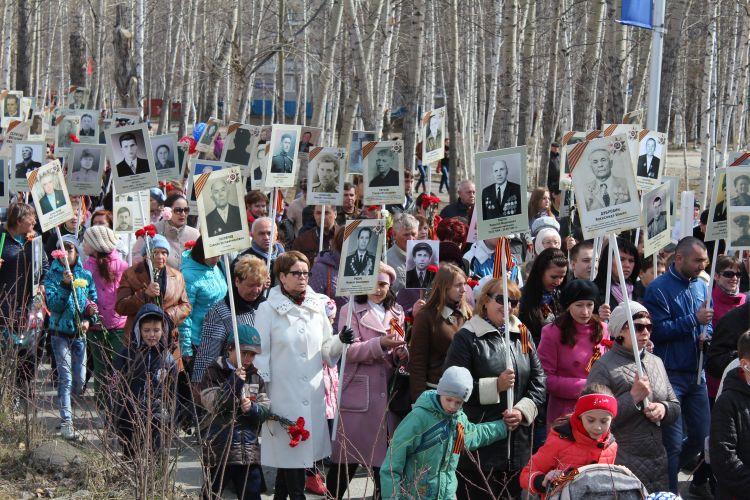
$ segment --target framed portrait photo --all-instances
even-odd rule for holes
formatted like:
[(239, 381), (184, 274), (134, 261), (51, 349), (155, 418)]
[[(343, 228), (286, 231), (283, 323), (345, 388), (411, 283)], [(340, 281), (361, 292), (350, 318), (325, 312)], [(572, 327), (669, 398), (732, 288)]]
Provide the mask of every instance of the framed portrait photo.
[(80, 110), (75, 112), (80, 118), (80, 123), (78, 136), (81, 143), (88, 144), (99, 144), (99, 112), (95, 110)]
[(243, 177), (247, 178), (250, 173), (250, 165), (260, 137), (260, 128), (255, 126), (242, 124), (234, 122), (230, 124), (227, 130), (227, 135), (224, 141), (224, 149), (222, 150), (221, 161), (241, 168)]
[(74, 143), (73, 137), (78, 137), (80, 126), (80, 116), (70, 114), (63, 117), (57, 122), (55, 133), (55, 155), (65, 155)]
[(445, 154), (444, 146), (445, 116), (445, 107), (441, 107), (424, 114), (422, 121), (422, 161), (425, 166), (439, 161), (444, 158)]
[(369, 142), (362, 148), (362, 158), (365, 163), (364, 190), (363, 203), (368, 205), (379, 204), (402, 204), (404, 199), (404, 150), (403, 141), (389, 141)]
[(232, 252), (241, 252), (250, 247), (249, 227), (244, 204), (244, 184), (239, 167), (232, 166), (224, 169), (198, 174), (194, 185), (197, 198), (201, 235), (203, 239), (205, 256), (208, 258)]
[(13, 155), (12, 160), (13, 164), (13, 168), (11, 176), (10, 189), (16, 192), (29, 192), (29, 186), (27, 180), (27, 174), (41, 167), (46, 158), (46, 143), (42, 141), (23, 141), (13, 145)]
[(113, 172), (113, 182), (118, 193), (123, 194), (139, 191), (147, 190), (158, 185), (158, 177), (156, 173), (152, 144), (145, 123), (121, 127), (111, 128), (106, 131), (107, 145), (107, 153)]
[(267, 166), (265, 182), (265, 187), (291, 187), (296, 184), (297, 170), (299, 165), (298, 148), (302, 127), (294, 125), (272, 125), (271, 138), (266, 149), (266, 162)]
[(476, 204), (478, 239), (487, 239), (508, 235), (528, 230), (526, 156), (526, 146), (484, 152), (475, 154), (475, 178), (478, 182), (478, 198)]
[(405, 288), (410, 289), (425, 289), (429, 288), (436, 273), (439, 263), (439, 246), (440, 242), (437, 240), (407, 240), (406, 259), (406, 277)]
[(180, 159), (178, 154), (177, 137), (175, 134), (165, 134), (151, 137), (151, 145), (155, 162), (156, 173), (159, 181), (176, 181), (181, 179)]
[(644, 194), (642, 200), (642, 217), (645, 222), (644, 232), (644, 256), (650, 256), (662, 249), (671, 242), (671, 220), (669, 208), (670, 206), (670, 190), (668, 184), (663, 184)]
[(568, 161), (572, 170), (572, 179), (576, 203), (585, 239), (589, 239), (636, 228), (642, 225), (640, 203), (625, 135), (597, 138), (577, 144), (568, 150)]
[(348, 167), (347, 174), (363, 174), (363, 165), (362, 148), (366, 143), (376, 141), (377, 133), (373, 131), (355, 131), (357, 130), (351, 132), (349, 145)]
[(346, 150), (342, 148), (331, 148), (313, 147), (308, 154), (308, 167), (306, 203), (310, 205), (327, 205), (340, 206), (343, 202), (343, 187), (345, 178)]
[(87, 106), (90, 94), (90, 90), (86, 88), (80, 87), (72, 87), (67, 97), (67, 110), (82, 110), (87, 109)]
[(639, 146), (636, 171), (638, 189), (647, 190), (657, 187), (661, 182), (662, 175), (666, 167), (667, 155), (667, 134), (643, 129), (639, 133)]
[(191, 193), (188, 199), (188, 205), (191, 212), (196, 213), (198, 209), (197, 198), (197, 194), (194, 189), (195, 183), (198, 177), (203, 174), (228, 168), (230, 165), (222, 162), (198, 159), (200, 158), (191, 157), (188, 161), (189, 177), (189, 184), (187, 187), (187, 192)]
[(24, 121), (25, 119), (22, 114), (22, 110), (21, 101), (24, 94), (20, 91), (3, 91), (0, 95), (0, 110), (2, 114), (2, 118), (0, 121), (1, 126), (5, 129), (13, 121)]
[(100, 194), (106, 156), (105, 146), (94, 144), (86, 144), (81, 143), (72, 145), (74, 146), (69, 150), (66, 162), (67, 168), (67, 175), (66, 177), (69, 193), (73, 195), (90, 195), (95, 196)]
[(206, 121), (205, 126), (199, 139), (196, 148), (197, 151), (203, 153), (213, 152), (213, 146), (222, 122), (216, 118), (212, 117)]
[(27, 174), (28, 187), (32, 194), (42, 232), (45, 232), (72, 219), (74, 215), (63, 173), (63, 168), (59, 161), (55, 160)]
[(359, 219), (347, 221), (344, 231), (344, 237), (336, 292), (336, 296), (358, 295), (372, 293), (376, 287), (385, 234), (385, 221), (377, 219)]

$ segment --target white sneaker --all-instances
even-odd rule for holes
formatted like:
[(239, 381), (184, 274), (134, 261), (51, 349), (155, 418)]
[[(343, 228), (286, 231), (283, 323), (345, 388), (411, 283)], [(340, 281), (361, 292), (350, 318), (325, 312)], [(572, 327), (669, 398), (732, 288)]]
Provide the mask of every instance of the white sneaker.
[(76, 435), (73, 426), (72, 422), (68, 421), (64, 421), (61, 425), (61, 436), (66, 440), (76, 440)]

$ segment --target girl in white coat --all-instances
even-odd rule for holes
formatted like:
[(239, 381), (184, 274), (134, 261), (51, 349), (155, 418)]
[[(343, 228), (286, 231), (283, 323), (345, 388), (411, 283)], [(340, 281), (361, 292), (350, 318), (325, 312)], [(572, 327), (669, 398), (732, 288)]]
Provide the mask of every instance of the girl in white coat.
[(274, 270), (279, 285), (271, 289), (267, 300), (258, 307), (255, 326), (261, 334), (261, 353), (256, 357), (255, 364), (266, 385), (273, 413), (295, 422), (301, 415), (305, 420), (305, 426), (310, 432), (310, 438), (295, 447), (289, 447), (290, 437), (277, 421), (268, 421), (262, 428), (261, 464), (277, 469), (274, 499), (304, 499), (305, 469), (313, 467), (315, 462), (331, 454), (330, 437), (326, 419), (322, 362), (334, 367), (345, 343), (352, 343), (353, 335), (351, 329), (344, 328), (338, 336), (334, 336), (325, 312), (326, 296), (315, 293), (307, 284), (309, 273), (309, 260), (297, 250), (281, 254), (275, 261)]

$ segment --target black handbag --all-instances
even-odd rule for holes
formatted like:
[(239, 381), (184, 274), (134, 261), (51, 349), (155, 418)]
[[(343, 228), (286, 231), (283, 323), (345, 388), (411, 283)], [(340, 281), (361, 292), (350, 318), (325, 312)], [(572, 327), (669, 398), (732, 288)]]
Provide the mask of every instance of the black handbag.
[(405, 365), (399, 364), (395, 369), (391, 377), (389, 387), (389, 402), (388, 406), (389, 410), (400, 418), (405, 417), (411, 410), (410, 387), (409, 375)]

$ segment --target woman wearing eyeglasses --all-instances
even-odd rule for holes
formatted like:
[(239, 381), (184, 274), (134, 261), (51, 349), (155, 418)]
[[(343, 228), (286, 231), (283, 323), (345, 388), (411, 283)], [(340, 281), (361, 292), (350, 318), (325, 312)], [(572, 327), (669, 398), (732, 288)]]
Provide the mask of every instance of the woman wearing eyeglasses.
[[(165, 207), (172, 208), (172, 215), (170, 220), (162, 220), (153, 224), (156, 229), (157, 233), (165, 237), (171, 248), (167, 262), (169, 266), (177, 269), (181, 268), (183, 248), (188, 241), (196, 241), (200, 235), (199, 231), (195, 228), (187, 225), (187, 221), (190, 211), (187, 198), (181, 194), (175, 193), (169, 196), (164, 203)], [(139, 239), (134, 246), (133, 253), (133, 265), (141, 260), (141, 249), (144, 244), (143, 239)]]
[[(645, 349), (652, 332), (651, 318), (646, 308), (636, 302), (629, 302), (634, 325), (638, 351), (645, 376), (642, 380), (637, 378), (637, 371), (625, 304), (618, 305), (612, 312), (608, 326), (614, 341), (613, 347), (594, 364), (587, 378), (587, 385), (602, 384), (611, 389), (618, 402), (618, 413), (612, 424), (611, 429), (617, 440), (618, 448), (616, 463), (627, 467), (641, 480), (648, 491), (669, 491), (667, 454), (662, 441), (662, 430), (676, 421), (680, 414), (680, 405), (670, 384), (662, 360)], [(648, 397), (648, 406), (643, 402)]]
[[(511, 432), (509, 438), (495, 442), (472, 453), (462, 453), (458, 467), (458, 499), (484, 499), (489, 497), (485, 485), (485, 477), (494, 498), (518, 498), (521, 490), (517, 477), (530, 458), (530, 427), (545, 399), (545, 376), (529, 330), (513, 313), (521, 296), (520, 290), (513, 282), (508, 283), (510, 334), (510, 346), (506, 345), (504, 335), (505, 314), (502, 282), (497, 278), (486, 283), (476, 302), (474, 316), (454, 335), (443, 367), (460, 366), (469, 369), (474, 380), (474, 389), (463, 408), (471, 423), (486, 422), (503, 419)], [(507, 392), (510, 388), (513, 394), (512, 409), (507, 409)], [(506, 366), (506, 351), (509, 347), (512, 366)], [(509, 456), (507, 439), (511, 440)]]
[(274, 273), (279, 284), (270, 290), (268, 297), (258, 308), (255, 318), (255, 326), (261, 337), (261, 353), (257, 355), (254, 363), (267, 387), (273, 413), (294, 422), (302, 416), (311, 438), (291, 448), (289, 433), (276, 421), (268, 421), (262, 429), (261, 464), (277, 468), (275, 498), (304, 498), (305, 468), (314, 468), (315, 462), (331, 455), (330, 438), (326, 416), (323, 376), (323, 362), (334, 368), (343, 348), (343, 343), (351, 343), (353, 338), (351, 329), (343, 328), (338, 336), (334, 335), (324, 307), (329, 297), (314, 292), (308, 285), (309, 260), (299, 251), (289, 251), (278, 256), (274, 264)]
[(725, 370), (732, 360), (737, 358), (737, 342), (741, 334), (747, 330), (747, 314), (742, 314), (738, 311), (729, 315), (725, 321), (718, 321), (723, 317), (746, 302), (746, 295), (740, 292), (741, 266), (739, 260), (733, 256), (720, 255), (717, 260), (715, 280), (712, 295), (714, 314), (712, 321), (714, 329), (712, 340), (707, 356), (706, 366), (708, 393), (711, 399), (716, 397), (720, 381)]
[(448, 349), (455, 334), (471, 316), (471, 310), (466, 298), (466, 277), (462, 269), (453, 264), (443, 263), (433, 279), (431, 291), (426, 303), (416, 314), (411, 332), (409, 367), (408, 365), (411, 399), (413, 403), (427, 388), (436, 388), (443, 371), (443, 365)]
[(547, 428), (553, 427), (557, 419), (572, 413), (582, 390), (586, 387), (586, 380), (592, 366), (606, 350), (601, 341), (609, 338), (607, 327), (594, 312), (599, 290), (593, 281), (577, 279), (566, 284), (561, 291), (561, 305), (567, 309), (551, 323), (542, 329), (541, 341), (538, 347), (538, 354), (547, 378), (548, 403), (546, 417)]

